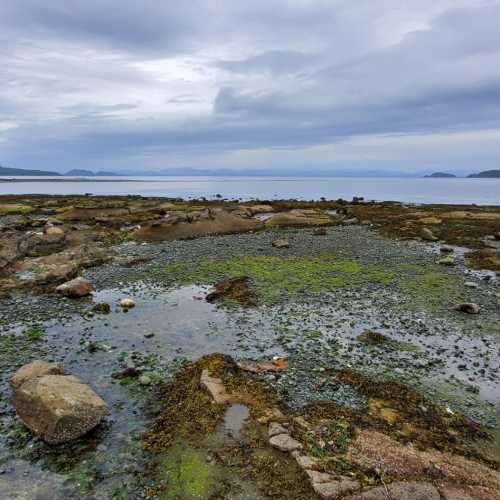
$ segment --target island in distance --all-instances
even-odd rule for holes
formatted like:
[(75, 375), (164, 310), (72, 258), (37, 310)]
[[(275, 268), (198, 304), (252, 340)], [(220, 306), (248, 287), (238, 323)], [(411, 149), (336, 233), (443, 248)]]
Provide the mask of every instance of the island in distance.
[(442, 172), (436, 172), (429, 175), (425, 175), (424, 177), (429, 178), (456, 178), (456, 175), (448, 173)]
[(500, 178), (500, 170), (487, 170), (489, 171), (483, 171), (475, 174), (471, 174), (467, 177), (469, 178)]

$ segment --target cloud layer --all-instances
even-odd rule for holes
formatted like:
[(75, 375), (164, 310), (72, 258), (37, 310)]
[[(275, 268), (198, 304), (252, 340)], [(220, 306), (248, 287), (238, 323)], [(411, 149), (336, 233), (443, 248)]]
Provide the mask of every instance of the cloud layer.
[(51, 0), (18, 0), (0, 3), (0, 164), (17, 167), (46, 168), (63, 171), (72, 168), (153, 170), (174, 167), (247, 169), (252, 168), (332, 170), (375, 168), (414, 171), (441, 169), (464, 171), (500, 167), (500, 36), (498, 28), (500, 0), (356, 0), (256, 0), (247, 3), (222, 0), (194, 0), (175, 4), (153, 0)]

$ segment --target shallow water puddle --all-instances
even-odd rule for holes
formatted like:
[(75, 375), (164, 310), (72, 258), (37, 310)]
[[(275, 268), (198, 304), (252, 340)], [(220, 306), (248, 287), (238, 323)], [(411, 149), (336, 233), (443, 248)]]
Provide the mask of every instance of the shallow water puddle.
[(250, 414), (250, 412), (247, 406), (240, 404), (232, 404), (226, 411), (224, 417), (224, 430), (237, 440), (240, 438), (240, 433), (243, 426)]

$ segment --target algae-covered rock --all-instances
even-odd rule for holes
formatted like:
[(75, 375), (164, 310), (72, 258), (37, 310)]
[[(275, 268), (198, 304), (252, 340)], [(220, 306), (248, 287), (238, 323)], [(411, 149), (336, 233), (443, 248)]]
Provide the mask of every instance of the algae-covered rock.
[(8, 215), (25, 214), (32, 212), (34, 210), (32, 206), (20, 204), (0, 204), (0, 216)]

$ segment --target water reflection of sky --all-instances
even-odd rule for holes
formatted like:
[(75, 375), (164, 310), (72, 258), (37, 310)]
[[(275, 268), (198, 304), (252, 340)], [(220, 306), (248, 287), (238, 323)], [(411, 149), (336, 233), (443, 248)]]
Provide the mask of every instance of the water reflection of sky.
[(36, 180), (29, 180), (21, 182), (0, 182), (0, 194), (80, 194), (91, 193), (97, 195), (131, 195), (177, 197), (203, 197), (212, 198), (219, 194), (225, 198), (262, 199), (286, 198), (309, 199), (318, 199), (322, 197), (329, 199), (345, 198), (350, 199), (354, 196), (362, 196), (366, 199), (399, 201), (421, 203), (442, 203), (496, 205), (500, 204), (500, 179), (433, 179), (417, 178), (413, 179), (399, 178), (300, 178), (216, 177), (163, 177), (123, 178), (113, 178), (87, 179), (83, 181), (67, 181), (59, 179), (55, 182)]

